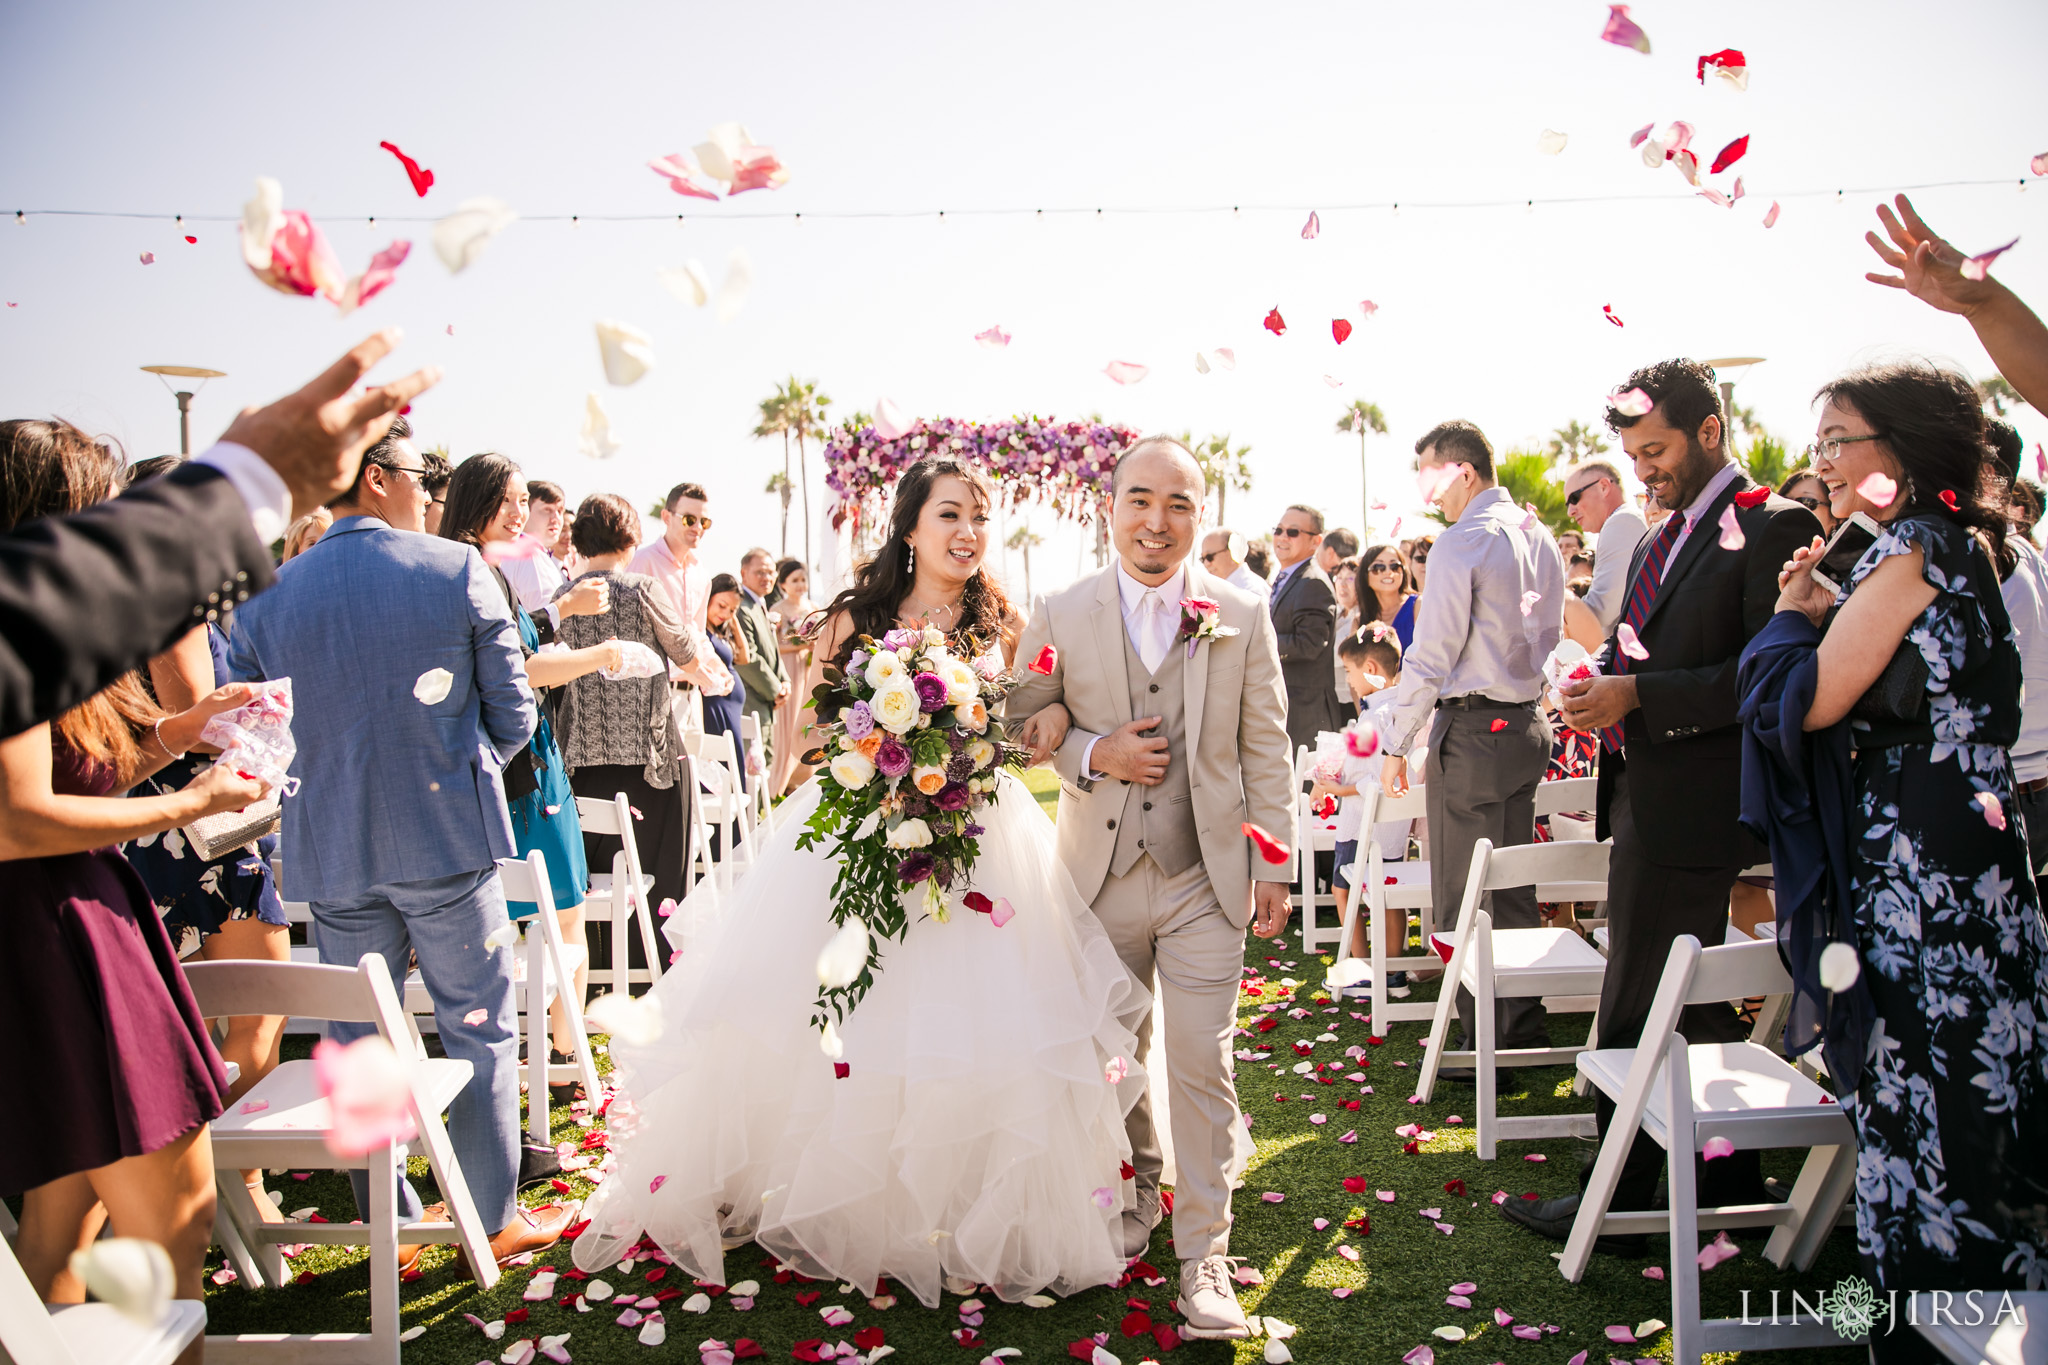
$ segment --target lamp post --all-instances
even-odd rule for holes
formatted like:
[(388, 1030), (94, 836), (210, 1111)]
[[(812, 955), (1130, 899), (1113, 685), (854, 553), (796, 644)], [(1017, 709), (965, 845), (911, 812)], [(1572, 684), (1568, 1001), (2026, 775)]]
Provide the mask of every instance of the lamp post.
[(1731, 357), (1709, 360), (1704, 363), (1714, 369), (1718, 377), (1732, 370), (1737, 373), (1732, 377), (1720, 377), (1718, 385), (1723, 399), (1724, 413), (1732, 413), (1734, 388), (1737, 380), (1745, 375), (1748, 368), (1765, 361), (1763, 357)]
[[(205, 381), (218, 377), (225, 377), (225, 372), (196, 367), (165, 365), (149, 365), (140, 367), (143, 371), (155, 374), (165, 381), (166, 389), (170, 388), (168, 377), (200, 379), (202, 390)], [(172, 390), (179, 412), (180, 454), (190, 456), (189, 431), (190, 402), (196, 395), (197, 390)]]

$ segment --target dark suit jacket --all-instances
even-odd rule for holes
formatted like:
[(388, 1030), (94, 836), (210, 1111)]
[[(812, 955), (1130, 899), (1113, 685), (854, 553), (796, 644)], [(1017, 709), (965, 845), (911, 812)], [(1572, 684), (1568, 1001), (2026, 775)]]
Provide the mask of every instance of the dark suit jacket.
[(12, 735), (64, 712), (165, 649), (185, 633), (272, 583), (273, 565), (268, 549), (257, 538), (246, 506), (225, 477), (212, 467), (186, 464), (115, 499), (73, 515), (24, 523), (0, 538), (0, 736)]
[[(776, 690), (789, 679), (780, 654), (774, 623), (764, 608), (743, 592), (735, 617), (748, 651), (749, 663), (736, 669), (744, 685), (751, 709), (772, 712), (776, 703)], [(764, 733), (764, 743), (770, 738)]]
[[(1812, 511), (1776, 495), (1754, 508), (1734, 507), (1746, 543), (1739, 551), (1723, 548), (1718, 520), (1736, 493), (1757, 487), (1740, 474), (1713, 503), (1677, 552), (1638, 635), (1649, 658), (1630, 661), (1629, 673), (1638, 679), (1639, 708), (1625, 717), (1626, 756), (1602, 754), (1599, 775), (1596, 835), (1607, 838), (1615, 776), (1627, 772), (1629, 805), (1647, 857), (1660, 865), (1695, 867), (1751, 866), (1768, 858), (1767, 850), (1739, 826), (1742, 732), (1738, 720), (1737, 664), (1743, 647), (1771, 620), (1779, 595), (1777, 574), (1795, 550), (1822, 530)], [(1658, 527), (1638, 544), (1630, 566), (1630, 593)]]
[(1339, 730), (1356, 716), (1347, 716), (1335, 689), (1335, 637), (1336, 603), (1333, 585), (1327, 575), (1310, 560), (1300, 565), (1269, 602), (1288, 700), (1287, 726), (1292, 748), (1313, 747), (1318, 732)]

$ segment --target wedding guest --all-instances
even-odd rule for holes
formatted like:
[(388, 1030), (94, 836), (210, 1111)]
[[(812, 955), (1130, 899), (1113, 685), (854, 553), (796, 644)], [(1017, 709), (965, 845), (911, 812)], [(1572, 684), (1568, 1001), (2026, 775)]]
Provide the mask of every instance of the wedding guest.
[(1270, 582), (1273, 570), (1272, 561), (1272, 548), (1269, 540), (1261, 539), (1248, 542), (1242, 559), (1245, 567), (1261, 584), (1257, 591), (1262, 595), (1270, 592)]
[[(776, 580), (769, 611), (775, 627), (783, 668), (793, 687), (800, 687), (810, 668), (810, 648), (805, 634), (806, 624), (816, 611), (808, 597), (808, 574), (802, 560), (784, 558), (775, 567)], [(777, 707), (774, 743), (775, 760), (770, 774), (770, 796), (785, 795), (809, 779), (812, 769), (799, 761), (806, 748), (807, 714), (804, 709), (809, 695), (793, 691)]]
[(193, 461), (108, 502), (68, 516), (33, 518), (0, 536), (0, 738), (60, 714), (162, 650), (223, 606), (266, 588), (274, 570), (269, 545), (290, 521), (293, 506), (315, 506), (348, 485), (364, 447), (382, 433), (392, 413), (439, 380), (432, 368), (357, 393), (356, 383), (396, 343), (396, 331), (369, 337), (295, 394), (239, 415), (221, 440)]
[[(665, 533), (639, 550), (625, 570), (660, 583), (686, 629), (691, 633), (700, 669), (712, 680), (716, 695), (724, 695), (728, 686), (720, 663), (705, 641), (707, 588), (712, 572), (698, 554), (699, 544), (712, 525), (705, 488), (695, 482), (682, 482), (671, 488), (660, 513)], [(701, 702), (695, 684), (682, 677), (678, 666), (670, 669), (670, 680), (675, 686), (678, 717), (685, 730), (701, 730)]]
[(1778, 488), (1779, 496), (1798, 503), (1812, 511), (1820, 522), (1824, 536), (1832, 536), (1838, 525), (1829, 508), (1828, 490), (1818, 475), (1811, 468), (1800, 468), (1787, 475)]
[(2009, 520), (2021, 537), (2031, 543), (2033, 534), (2044, 514), (2044, 493), (2042, 485), (2023, 477), (2013, 481), (2008, 491), (2005, 509)]
[[(742, 557), (739, 580), (742, 593), (735, 619), (737, 634), (745, 643), (746, 661), (737, 671), (745, 686), (745, 711), (757, 718), (765, 753), (761, 756), (764, 767), (773, 763), (776, 756), (773, 746), (776, 707), (792, 694), (792, 677), (783, 669), (776, 628), (767, 610), (767, 594), (774, 580), (774, 559), (765, 548), (756, 547)], [(743, 745), (739, 749), (743, 767), (750, 760)]]
[(1341, 731), (1347, 719), (1334, 687), (1336, 598), (1327, 575), (1313, 562), (1322, 541), (1324, 518), (1318, 510), (1297, 503), (1285, 509), (1274, 529), (1274, 553), (1279, 567), (1270, 593), (1270, 607), (1288, 697), (1287, 728), (1292, 747), (1315, 750), (1318, 733)]
[[(585, 677), (568, 683), (560, 710), (559, 743), (575, 794), (608, 801), (623, 791), (640, 814), (634, 833), (644, 871), (653, 877), (652, 900), (683, 899), (687, 890), (689, 793), (678, 777), (683, 738), (666, 677), (607, 682)], [(601, 578), (609, 587), (607, 611), (565, 620), (557, 635), (573, 649), (615, 639), (645, 644), (670, 661), (669, 674), (722, 696), (739, 682), (721, 663), (715, 688), (699, 654), (714, 657), (706, 636), (701, 646), (660, 581), (629, 569), (639, 537), (639, 514), (627, 500), (614, 494), (592, 494), (578, 506), (572, 527), (582, 571), (571, 587)], [(608, 869), (621, 841), (615, 836), (584, 836), (588, 865)], [(670, 519), (671, 532), (685, 514), (677, 512)]]
[(1435, 535), (1426, 535), (1415, 539), (1407, 556), (1409, 572), (1414, 592), (1419, 596), (1425, 589), (1429, 556), (1437, 538)]
[[(1355, 756), (1347, 746), (1337, 784), (1317, 782), (1310, 793), (1312, 802), (1327, 794), (1341, 800), (1335, 822), (1336, 846), (1333, 862), (1333, 894), (1340, 917), (1345, 913), (1357, 876), (1362, 875), (1367, 855), (1360, 852), (1366, 791), (1378, 787), (1380, 765), (1371, 757)], [(1340, 637), (1337, 653), (1350, 675), (1353, 693), (1364, 702), (1356, 728), (1382, 731), (1400, 682), (1401, 651), (1392, 631), (1367, 629)], [(1404, 862), (1412, 821), (1376, 821), (1372, 834), (1386, 862)], [(1383, 929), (1389, 957), (1406, 955), (1407, 913), (1390, 909)], [(1367, 918), (1362, 907), (1347, 951), (1356, 959), (1370, 956)], [(1389, 971), (1387, 995), (1405, 999), (1410, 993), (1406, 972)], [(1351, 998), (1370, 998), (1370, 977), (1344, 990)]]
[[(0, 856), (8, 882), (8, 912), (0, 917), (0, 1031), (34, 1067), (34, 1102), (46, 1123), (14, 1122), (0, 1132), (0, 1193), (22, 1196), (20, 1227), (13, 1249), (36, 1293), (51, 1304), (80, 1304), (85, 1287), (66, 1265), (110, 1221), (115, 1235), (156, 1241), (171, 1256), (175, 1296), (199, 1301), (216, 1200), (208, 1123), (225, 1110), (227, 1075), (177, 963), (175, 948), (143, 883), (115, 847), (130, 839), (162, 835), (207, 815), (237, 809), (264, 795), (261, 783), (211, 765), (184, 790), (120, 799), (120, 794), (193, 746), (208, 719), (247, 700), (246, 687), (209, 688), (195, 705), (165, 715), (131, 673), (59, 715), (0, 741)], [(116, 493), (122, 468), (112, 451), (65, 422), (0, 422), (0, 529), (79, 511)]]
[(572, 576), (578, 571), (573, 543), (573, 512), (565, 506), (556, 538), (549, 550), (566, 575)]
[[(1597, 538), (1597, 551), (1591, 562), (1592, 587), (1584, 600), (1604, 638), (1620, 618), (1632, 555), (1646, 531), (1645, 521), (1629, 507), (1619, 469), (1609, 460), (1595, 459), (1575, 464), (1565, 475), (1567, 516)], [(1578, 543), (1568, 550), (1561, 535), (1559, 549), (1573, 559), (1585, 549), (1582, 538), (1572, 537)]]
[(1267, 585), (1263, 577), (1253, 571), (1248, 562), (1250, 548), (1241, 534), (1226, 528), (1218, 528), (1205, 535), (1201, 548), (1200, 561), (1207, 572), (1257, 596), (1266, 596)]
[(1359, 576), (1360, 625), (1377, 621), (1391, 627), (1404, 650), (1411, 645), (1415, 625), (1416, 593), (1411, 586), (1407, 566), (1397, 547), (1386, 542), (1368, 548), (1360, 558), (1361, 569)]
[[(1425, 785), (1435, 922), (1455, 926), (1474, 845), (1482, 837), (1499, 847), (1531, 842), (1534, 828), (1534, 793), (1551, 755), (1553, 735), (1537, 702), (1545, 686), (1541, 666), (1560, 638), (1564, 573), (1556, 543), (1548, 534), (1523, 530), (1524, 510), (1495, 482), (1494, 448), (1477, 426), (1453, 419), (1431, 428), (1415, 443), (1419, 470), (1432, 474), (1442, 487), (1434, 501), (1451, 524), (1430, 547), (1440, 572), (1438, 589), (1420, 595), (1413, 644), (1403, 651), (1402, 681), (1388, 716), (1381, 779), (1383, 790), (1397, 798), (1409, 790), (1409, 751), (1426, 743)], [(1546, 1015), (1539, 1000), (1501, 1000), (1496, 1012), (1497, 1043), (1504, 1048), (1548, 1046)], [(1533, 887), (1490, 893), (1494, 924), (1507, 929), (1541, 926)], [(1473, 1046), (1471, 993), (1460, 989), (1458, 1003), (1462, 1051)], [(1456, 1082), (1471, 1079), (1469, 1067), (1440, 1072)]]
[(1355, 558), (1360, 544), (1357, 534), (1345, 528), (1332, 528), (1325, 534), (1316, 558), (1317, 566), (1334, 579), (1337, 566), (1344, 560)]
[[(1704, 944), (1725, 942), (1732, 890), (1743, 870), (1765, 860), (1765, 851), (1739, 822), (1742, 763), (1734, 668), (1744, 646), (1768, 622), (1777, 597), (1776, 571), (1820, 530), (1809, 510), (1754, 487), (1729, 455), (1721, 395), (1713, 369), (1687, 358), (1641, 367), (1613, 391), (1641, 390), (1655, 403), (1649, 413), (1633, 417), (1610, 407), (1605, 418), (1658, 508), (1671, 509), (1636, 552), (1623, 615), (1608, 643), (1604, 675), (1564, 689), (1563, 712), (1571, 728), (1600, 737), (1595, 837), (1612, 837), (1608, 906), (1611, 952), (1598, 1011), (1600, 1046), (1633, 1047), (1637, 1043), (1673, 942), (1688, 933)], [(1766, 1197), (1754, 1150), (1695, 1165), (1701, 1205), (1763, 1202)], [(1616, 1209), (1649, 1210), (1666, 1160), (1662, 1147), (1640, 1133), (1623, 1165), (1613, 1202)], [(1501, 1207), (1502, 1215), (1547, 1237), (1565, 1240), (1578, 1210), (1579, 1195)], [(1734, 1009), (1720, 1005), (1688, 1007), (1680, 1031), (1694, 1044), (1737, 1042), (1746, 1032)], [(1644, 1241), (1630, 1234), (1601, 1237), (1596, 1250), (1639, 1251)], [(1646, 658), (1619, 649), (1622, 628), (1634, 633)], [(1596, 1123), (1605, 1132), (1613, 1105), (1597, 1097)], [(1722, 533), (1725, 512), (1742, 535), (1739, 541)]]
[(559, 485), (545, 480), (531, 480), (525, 485), (526, 517), (524, 534), (537, 544), (538, 553), (504, 556), (498, 565), (524, 611), (537, 620), (548, 616), (545, 610), (568, 579), (550, 551), (560, 532), (560, 522), (565, 516), (565, 496)]
[[(711, 581), (707, 604), (707, 632), (710, 646), (729, 670), (744, 678), (751, 662), (751, 642), (738, 620), (742, 609), (744, 587), (732, 574), (717, 574)], [(752, 787), (745, 765), (746, 751), (741, 736), (741, 720), (749, 699), (742, 688), (737, 688), (723, 697), (706, 696), (704, 708), (705, 733), (728, 735), (741, 762), (741, 783), (743, 791)]]
[[(621, 654), (614, 640), (579, 649), (540, 652), (541, 634), (505, 571), (524, 560), (548, 558), (536, 537), (523, 541), (530, 484), (521, 487), (519, 467), (500, 453), (473, 455), (456, 468), (449, 487), (441, 537), (479, 549), (514, 619), (527, 680), (537, 691), (560, 686), (604, 668), (618, 669)], [(540, 851), (548, 868), (551, 894), (564, 943), (585, 943), (583, 906), (589, 879), (580, 819), (546, 707), (539, 707), (534, 735), (503, 771), (517, 857)], [(570, 992), (559, 992), (550, 1010), (551, 1040), (550, 1066), (575, 1063), (573, 1010), (581, 1011), (587, 992), (587, 958), (577, 960)], [(594, 581), (554, 603), (561, 617), (602, 611), (609, 598), (606, 585)], [(572, 1102), (579, 1088), (574, 1081), (549, 1085), (553, 1102)], [(508, 915), (518, 921), (539, 913), (535, 902), (507, 901)], [(522, 556), (514, 548), (524, 543), (532, 552)]]
[(419, 451), (421, 462), (426, 472), (420, 479), (428, 494), (429, 502), (423, 517), (423, 528), (426, 534), (438, 536), (446, 505), (448, 488), (453, 476), (454, 465), (438, 447)]
[[(1583, 553), (1586, 548), (1584, 537), (1577, 531), (1564, 531), (1555, 537), (1561, 554), (1565, 556), (1567, 561)], [(1569, 496), (1567, 500), (1568, 516), (1572, 506)]]
[(1341, 652), (1342, 639), (1357, 630), (1360, 614), (1358, 587), (1359, 562), (1353, 557), (1338, 561), (1331, 573), (1332, 586), (1336, 596), (1338, 612), (1335, 627), (1337, 670), (1336, 684), (1339, 701), (1348, 708), (1357, 708), (1360, 704), (1350, 687)]
[[(520, 1210), (515, 1197), (520, 1160), (517, 1034), (511, 951), (481, 947), (509, 920), (495, 861), (516, 851), (502, 774), (535, 732), (536, 713), (512, 613), (477, 549), (424, 534), (425, 468), (401, 418), (365, 454), (353, 484), (332, 505), (336, 523), (317, 545), (281, 571), (277, 588), (237, 609), (231, 632), (230, 661), (240, 680), (293, 679), (299, 791), (283, 800), (283, 895), (310, 903), (323, 963), (351, 966), (373, 951), (398, 971), (416, 957), (447, 1056), (470, 1063), (474, 1075), (449, 1107), (449, 1134), (495, 1256), (503, 1261), (553, 1244), (574, 1215), (570, 1206)], [(399, 1214), (407, 1222), (420, 1220), (423, 1206), (408, 1180), (399, 1181)], [(333, 1022), (328, 1036), (344, 1044), (377, 1031), (372, 1023)], [(359, 1210), (370, 1210), (367, 1174), (352, 1174)], [(400, 1264), (416, 1263), (418, 1252), (408, 1245)]]
[(291, 560), (312, 547), (333, 523), (332, 513), (324, 506), (296, 518), (287, 529), (282, 539), (280, 563)]
[[(1746, 715), (1755, 739), (1766, 740), (1778, 717), (1805, 733), (1746, 751), (1745, 762), (1769, 752), (1773, 781), (1835, 804), (1837, 838), (1795, 848), (1759, 800), (1744, 802), (1746, 824), (1770, 831), (1774, 853), (1824, 860), (1847, 905), (1820, 893), (1779, 912), (1796, 987), (1788, 1039), (1821, 1032), (1830, 1077), (1858, 1134), (1857, 1244), (1881, 1291), (2024, 1290), (2048, 1250), (2048, 1234), (2035, 1212), (2048, 1195), (2038, 1155), (2048, 1148), (2048, 1041), (2024, 1021), (2048, 1018), (2048, 942), (2023, 831), (2006, 817), (2017, 795), (2008, 749), (2021, 738), (2022, 663), (1997, 585), (2013, 551), (1984, 466), (1984, 420), (1975, 388), (1962, 374), (1913, 360), (1856, 370), (1822, 387), (1814, 467), (1829, 489), (1836, 518), (1861, 512), (1887, 529), (1851, 572), (1842, 601), (1811, 576), (1819, 548), (1800, 548), (1783, 574), (1776, 614), (1745, 657)], [(1831, 939), (1850, 943), (1862, 963), (1855, 982), (1821, 986), (1812, 948)], [(1878, 1335), (1872, 1353), (1881, 1362), (1919, 1356)], [(1882, 500), (1865, 491), (1872, 474), (1883, 474), (1897, 490)], [(1805, 750), (1800, 769), (1789, 773), (1776, 755)]]

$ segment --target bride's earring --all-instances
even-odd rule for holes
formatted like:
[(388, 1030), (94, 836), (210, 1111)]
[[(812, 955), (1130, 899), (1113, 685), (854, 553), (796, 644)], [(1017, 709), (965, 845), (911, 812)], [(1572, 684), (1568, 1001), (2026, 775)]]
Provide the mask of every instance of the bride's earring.
[(914, 576), (915, 569), (915, 549), (914, 545), (907, 545), (907, 565), (906, 572)]

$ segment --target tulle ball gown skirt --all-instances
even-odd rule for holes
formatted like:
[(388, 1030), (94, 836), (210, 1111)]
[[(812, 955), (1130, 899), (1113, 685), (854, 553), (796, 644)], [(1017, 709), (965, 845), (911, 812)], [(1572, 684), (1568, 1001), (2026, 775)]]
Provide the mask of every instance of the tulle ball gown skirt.
[(720, 1241), (748, 1237), (807, 1277), (839, 1279), (868, 1290), (886, 1276), (935, 1307), (945, 1277), (976, 1282), (1004, 1300), (1113, 1282), (1121, 1273), (1119, 1214), (1133, 1199), (1124, 1116), (1144, 1088), (1131, 1029), (1150, 1005), (1057, 859), (1053, 828), (1020, 780), (1005, 774), (996, 800), (976, 817), (986, 828), (971, 888), (1016, 907), (1007, 924), (956, 905), (947, 924), (914, 916), (903, 942), (882, 941), (876, 984), (840, 1028), (846, 1076), (839, 1078), (810, 1023), (818, 954), (835, 930), (828, 912), (837, 863), (794, 842), (818, 802), (815, 783), (788, 801), (762, 857), (725, 898), (713, 922), (692, 927), (683, 957), (652, 990), (664, 1021), (659, 1037), (642, 1045), (614, 1035), (621, 1094), (609, 1113), (617, 1165), (587, 1210), (592, 1223), (575, 1245), (575, 1263), (589, 1271), (615, 1263), (644, 1233), (695, 1278), (728, 1284)]

